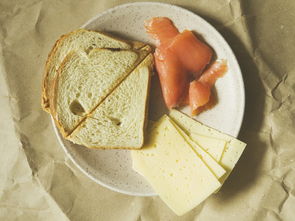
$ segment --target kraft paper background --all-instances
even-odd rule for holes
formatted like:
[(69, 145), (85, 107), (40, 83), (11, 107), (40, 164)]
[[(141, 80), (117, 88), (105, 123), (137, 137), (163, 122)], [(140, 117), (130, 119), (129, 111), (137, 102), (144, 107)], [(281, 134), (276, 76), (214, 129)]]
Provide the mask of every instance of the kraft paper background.
[(246, 1), (230, 0), (191, 0), (166, 1), (191, 10), (206, 19), (224, 36), (238, 58), (244, 78), (246, 91), (246, 107), (244, 120), (239, 138), (249, 144), (234, 171), (219, 193), (211, 197), (202, 204), (184, 216), (178, 217), (157, 197), (133, 197), (111, 191), (91, 181), (72, 164), (61, 149), (55, 136), (48, 114), (42, 111), (40, 105), (41, 82), (44, 64), (48, 53), (57, 38), (62, 34), (78, 28), (92, 17), (108, 8), (132, 1), (96, 0), (81, 1), (77, 0), (0, 0), (0, 162), (0, 220), (31, 220), (117, 221), (220, 220), (233, 221), (254, 220), (265, 221), (286, 220), (290, 221), (295, 220), (295, 69), (295, 0), (250, 0)]

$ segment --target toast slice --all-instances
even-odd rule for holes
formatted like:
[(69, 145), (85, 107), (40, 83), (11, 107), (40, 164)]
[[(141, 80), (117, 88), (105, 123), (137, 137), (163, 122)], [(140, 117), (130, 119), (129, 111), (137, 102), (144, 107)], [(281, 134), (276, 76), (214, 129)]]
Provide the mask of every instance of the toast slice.
[(103, 48), (126, 49), (130, 49), (132, 48), (139, 49), (145, 45), (140, 42), (129, 42), (117, 39), (101, 33), (95, 31), (91, 31), (83, 29), (80, 29), (64, 35), (58, 40), (56, 42), (53, 48), (49, 54), (45, 67), (45, 69), (42, 86), (42, 98), (41, 103), (44, 110), (48, 112), (50, 111), (50, 106), (49, 102), (51, 95), (51, 90), (54, 78), (56, 77), (58, 69), (62, 62), (69, 52), (74, 51), (82, 51), (87, 52), (94, 48)]
[(93, 49), (87, 55), (84, 51), (72, 52), (65, 58), (58, 71), (58, 74), (54, 80), (50, 105), (51, 113), (62, 135), (66, 137), (77, 127), (80, 122), (116, 88), (149, 53), (151, 48), (148, 45), (140, 50), (123, 50), (101, 49)]
[(137, 149), (141, 148), (144, 143), (144, 133), (146, 122), (148, 95), (153, 62), (153, 57), (150, 53), (141, 64), (109, 95), (73, 132), (68, 138), (70, 140), (75, 143), (91, 148), (98, 148), (111, 149), (118, 148)]

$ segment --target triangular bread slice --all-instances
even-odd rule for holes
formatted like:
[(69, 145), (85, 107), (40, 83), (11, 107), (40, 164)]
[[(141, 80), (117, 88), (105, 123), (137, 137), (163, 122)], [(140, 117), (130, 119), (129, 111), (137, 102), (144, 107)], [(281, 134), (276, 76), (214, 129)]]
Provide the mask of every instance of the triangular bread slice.
[(58, 73), (53, 83), (53, 92), (50, 103), (51, 113), (55, 121), (57, 126), (64, 137), (68, 136), (78, 125), (83, 118), (88, 114), (108, 96), (132, 71), (147, 55), (151, 47), (147, 46), (139, 51), (131, 50), (92, 49), (87, 55), (85, 52), (81, 51), (69, 53), (59, 68)]
[(79, 50), (87, 52), (94, 48), (104, 48), (125, 49), (129, 49), (133, 48), (138, 49), (144, 46), (144, 44), (140, 42), (129, 42), (117, 39), (96, 31), (92, 31), (83, 29), (80, 29), (75, 31), (71, 32), (60, 37), (56, 42), (54, 46), (48, 56), (47, 62), (46, 62), (42, 88), (42, 99), (41, 103), (44, 110), (48, 112), (50, 111), (49, 105), (49, 101), (51, 96), (51, 90), (53, 81), (57, 74), (57, 71), (62, 62), (69, 52), (74, 51), (79, 51)]
[(153, 58), (152, 54), (150, 54), (145, 59), (120, 85), (95, 109), (91, 115), (85, 119), (77, 129), (75, 129), (68, 139), (75, 143), (91, 148), (100, 148), (109, 149), (118, 148), (137, 149), (141, 148), (144, 143), (144, 131), (146, 123), (146, 119), (149, 87)]

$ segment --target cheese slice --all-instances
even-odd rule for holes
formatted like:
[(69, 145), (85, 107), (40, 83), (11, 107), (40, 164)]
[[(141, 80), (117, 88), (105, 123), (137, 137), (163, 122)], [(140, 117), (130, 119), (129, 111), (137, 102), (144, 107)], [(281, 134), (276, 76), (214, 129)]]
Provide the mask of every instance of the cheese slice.
[(221, 139), (212, 137), (206, 136), (199, 134), (195, 133), (191, 133), (190, 136), (192, 140), (198, 144), (208, 153), (218, 162), (220, 162), (220, 161), (226, 145), (227, 143), (226, 141)]
[(244, 150), (246, 146), (245, 143), (229, 135), (222, 133), (215, 129), (209, 127), (199, 122), (180, 112), (176, 110), (171, 110), (169, 115), (173, 121), (177, 123), (185, 132), (191, 136), (195, 136), (192, 134), (200, 134), (205, 136), (223, 140), (227, 142), (225, 146), (224, 150), (219, 163), (227, 172), (220, 180), (221, 183), (224, 183), (236, 164)]
[(183, 137), (182, 137), (165, 114), (153, 128), (150, 133), (146, 143), (141, 150), (132, 150), (131, 153), (133, 161), (133, 169), (143, 175), (159, 195), (162, 200), (178, 215), (182, 215), (197, 206), (221, 186), (220, 182), (218, 180), (193, 150)]
[[(190, 145), (198, 156), (199, 156), (211, 171), (215, 176), (215, 177), (219, 179), (220, 178), (226, 173), (226, 170), (221, 167), (211, 155), (206, 152), (201, 146), (194, 141), (170, 118), (169, 119), (170, 121), (178, 131)], [(148, 128), (153, 128), (154, 125), (156, 125), (156, 122), (154, 121), (149, 120)], [(212, 137), (213, 143), (216, 139), (213, 138)], [(209, 139), (211, 138), (209, 137), (208, 137)], [(221, 140), (219, 139), (217, 139), (217, 140)]]
[(220, 179), (221, 183), (225, 183), (224, 182), (230, 174), (243, 152), (246, 146), (246, 143), (243, 142), (236, 139), (231, 139), (227, 145), (226, 146), (222, 157), (220, 163), (220, 165), (228, 171), (224, 176)]
[(173, 124), (178, 131), (185, 139), (188, 142), (195, 152), (203, 161), (215, 176), (218, 179), (222, 177), (226, 172), (214, 159), (195, 142), (174, 122), (172, 121), (174, 120), (169, 119)]

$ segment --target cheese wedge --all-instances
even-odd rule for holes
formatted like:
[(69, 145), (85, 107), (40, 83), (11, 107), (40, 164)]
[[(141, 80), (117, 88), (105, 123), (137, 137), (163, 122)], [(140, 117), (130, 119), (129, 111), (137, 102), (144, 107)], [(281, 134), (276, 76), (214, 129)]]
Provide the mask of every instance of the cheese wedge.
[(223, 133), (215, 129), (209, 127), (199, 122), (180, 112), (176, 110), (171, 110), (169, 115), (173, 121), (177, 123), (185, 132), (191, 136), (195, 136), (191, 134), (200, 134), (204, 136), (211, 137), (223, 140), (227, 142), (224, 149), (222, 156), (219, 163), (227, 172), (220, 180), (221, 184), (225, 181), (233, 169), (240, 157), (246, 147), (245, 143), (233, 137)]
[(174, 120), (169, 119), (173, 124), (178, 131), (185, 139), (188, 142), (195, 152), (203, 161), (211, 171), (218, 179), (222, 177), (226, 172), (209, 154), (205, 151), (195, 142), (174, 122), (172, 121)]
[(178, 215), (182, 215), (197, 206), (221, 186), (220, 182), (218, 180), (186, 141), (179, 133), (170, 121), (168, 117), (165, 114), (153, 128), (149, 134), (147, 142), (141, 150), (132, 150), (131, 153), (133, 161), (133, 169), (145, 177), (159, 195), (162, 200)]
[(212, 137), (206, 136), (199, 134), (195, 133), (191, 133), (190, 136), (192, 140), (198, 144), (208, 153), (218, 162), (220, 162), (221, 158), (225, 148), (227, 142), (224, 140)]

